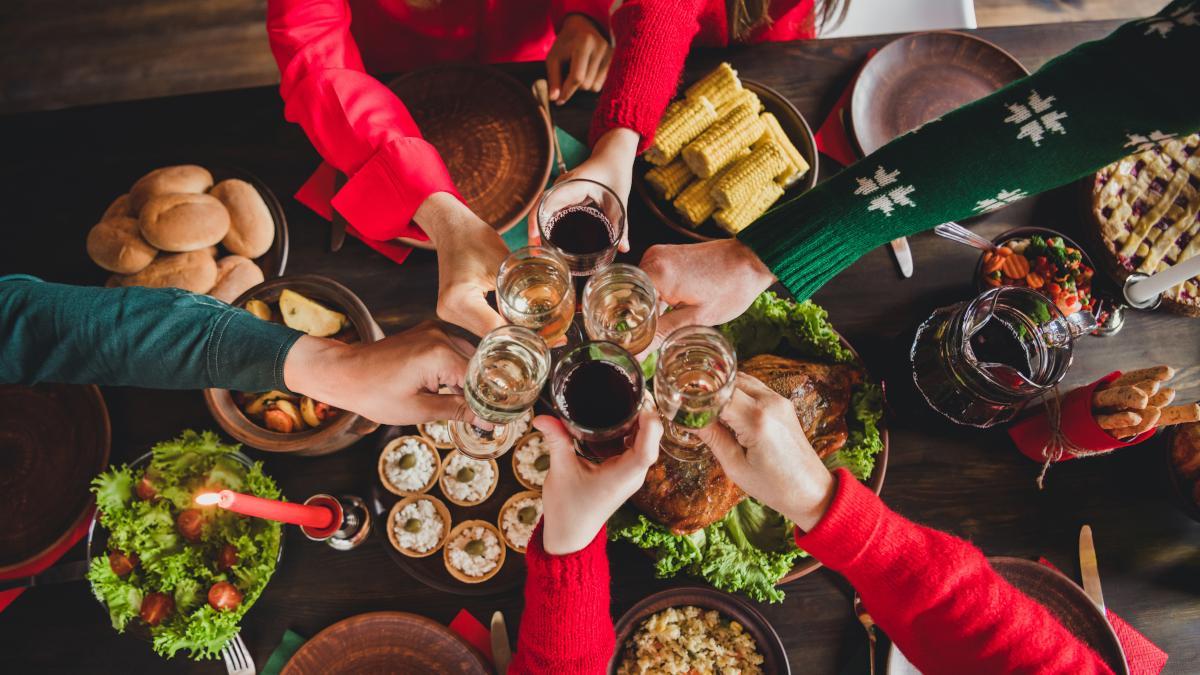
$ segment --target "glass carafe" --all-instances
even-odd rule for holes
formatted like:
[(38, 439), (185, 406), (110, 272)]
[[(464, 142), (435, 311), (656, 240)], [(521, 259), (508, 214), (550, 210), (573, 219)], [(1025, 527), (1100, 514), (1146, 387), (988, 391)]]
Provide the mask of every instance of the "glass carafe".
[(928, 404), (940, 414), (959, 424), (978, 427), (988, 427), (1009, 421), (1030, 401), (1047, 392), (1063, 378), (1071, 362), (1074, 338), (1093, 329), (1096, 324), (1094, 317), (1086, 311), (1064, 316), (1048, 298), (1027, 288), (1003, 287), (987, 290), (971, 301), (937, 309), (918, 328), (910, 353), (914, 383)]

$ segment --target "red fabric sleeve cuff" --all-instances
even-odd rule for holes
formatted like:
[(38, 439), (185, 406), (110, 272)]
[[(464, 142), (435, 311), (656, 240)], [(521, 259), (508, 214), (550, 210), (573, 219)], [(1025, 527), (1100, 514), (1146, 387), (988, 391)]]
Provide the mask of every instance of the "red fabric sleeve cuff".
[(543, 523), (539, 522), (529, 542), (526, 553), (526, 561), (529, 579), (537, 578), (539, 583), (548, 584), (552, 587), (563, 587), (593, 589), (598, 587), (607, 589), (608, 577), (606, 542), (606, 528), (602, 527), (590, 543), (582, 549), (570, 554), (558, 556), (547, 553), (543, 545)]
[(607, 39), (611, 33), (609, 25), (609, 9), (613, 0), (561, 0), (552, 3), (551, 10), (551, 20), (556, 32), (561, 30), (563, 21), (569, 14), (580, 14), (592, 20)]
[(835, 495), (826, 513), (811, 531), (803, 533), (798, 527), (795, 531), (795, 541), (798, 546), (812, 555), (828, 567), (845, 575), (847, 568), (853, 567), (863, 553), (871, 548), (871, 543), (882, 521), (890, 512), (877, 495), (859, 481), (845, 468), (834, 471), (837, 484)]
[(332, 206), (365, 237), (377, 240), (387, 240), (401, 236), (425, 238), (424, 234), (412, 221), (414, 213), (426, 198), (437, 192), (447, 192), (460, 198), (447, 169), (436, 149), (424, 139), (413, 137), (403, 137), (391, 141), (377, 150), (333, 198)]

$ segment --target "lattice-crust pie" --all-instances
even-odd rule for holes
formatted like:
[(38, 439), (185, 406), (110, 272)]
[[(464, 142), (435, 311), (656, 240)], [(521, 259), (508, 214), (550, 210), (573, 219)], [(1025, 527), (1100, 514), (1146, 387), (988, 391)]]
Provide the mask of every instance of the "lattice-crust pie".
[[(1096, 172), (1091, 193), (1093, 214), (1099, 225), (1099, 234), (1110, 255), (1110, 262), (1121, 278), (1132, 272), (1150, 274), (1200, 254), (1200, 133), (1185, 138), (1168, 140), (1154, 147), (1129, 156)], [(1200, 316), (1200, 276), (1163, 293), (1164, 308), (1192, 316)]]

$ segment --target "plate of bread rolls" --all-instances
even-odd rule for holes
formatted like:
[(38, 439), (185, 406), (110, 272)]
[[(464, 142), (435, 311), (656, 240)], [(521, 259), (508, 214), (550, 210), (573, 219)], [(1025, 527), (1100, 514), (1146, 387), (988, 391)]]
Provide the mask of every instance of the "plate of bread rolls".
[(111, 274), (105, 285), (111, 287), (171, 287), (212, 296), (229, 303), (249, 288), (284, 273), (288, 249), (288, 233), (282, 207), (269, 188), (251, 174), (237, 169), (186, 164), (156, 168), (137, 179), (126, 193), (115, 198), (89, 232), (85, 246), (92, 261)]
[(684, 96), (666, 108), (653, 142), (644, 154), (635, 173), (634, 185), (655, 214), (667, 225), (693, 239), (704, 241), (732, 237), (780, 201), (796, 196), (817, 184), (816, 145), (811, 128), (792, 104), (778, 92), (758, 82), (740, 79), (729, 63), (724, 63), (684, 90)]

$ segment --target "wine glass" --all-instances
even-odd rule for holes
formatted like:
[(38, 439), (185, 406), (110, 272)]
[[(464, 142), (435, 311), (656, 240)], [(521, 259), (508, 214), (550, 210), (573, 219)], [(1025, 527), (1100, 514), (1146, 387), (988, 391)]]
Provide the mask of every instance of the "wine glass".
[(684, 326), (672, 332), (662, 344), (653, 384), (655, 401), (664, 421), (664, 432), (660, 448), (673, 458), (682, 461), (698, 461), (710, 450), (694, 432), (711, 424), (731, 398), (736, 375), (737, 360), (734, 348), (720, 332), (712, 328), (700, 326)]
[(656, 291), (648, 275), (636, 266), (620, 263), (613, 263), (594, 274), (586, 283), (583, 293), (583, 319), (587, 334), (592, 340), (613, 342), (634, 354), (639, 354), (648, 348), (653, 340), (657, 326), (658, 300)]
[(501, 264), (497, 278), (497, 302), (501, 315), (512, 324), (525, 327), (535, 331), (548, 345), (558, 342), (568, 333), (575, 314), (575, 297), (570, 269), (562, 256), (553, 249), (545, 246), (528, 246), (512, 252)]
[(626, 210), (621, 200), (610, 188), (596, 181), (578, 178), (561, 181), (544, 192), (537, 205), (535, 217), (543, 245), (552, 247), (563, 256), (574, 276), (588, 276), (613, 261), (618, 244), (624, 235), (626, 226)]
[(556, 365), (551, 380), (551, 390), (554, 408), (570, 434), (581, 443), (580, 453), (595, 462), (621, 454), (626, 450), (626, 441), (636, 433), (638, 412), (644, 395), (644, 382), (639, 364), (634, 356), (616, 344), (605, 342), (587, 342), (567, 352)]
[(493, 330), (484, 336), (469, 362), (466, 375), (464, 393), (467, 404), (476, 417), (488, 425), (481, 425), (455, 420), (450, 425), (450, 434), (456, 445), (464, 454), (477, 459), (490, 459), (501, 456), (510, 449), (519, 436), (520, 429), (516, 422), (532, 407), (547, 379), (550, 357), (546, 344), (536, 333), (524, 327), (508, 325)]

